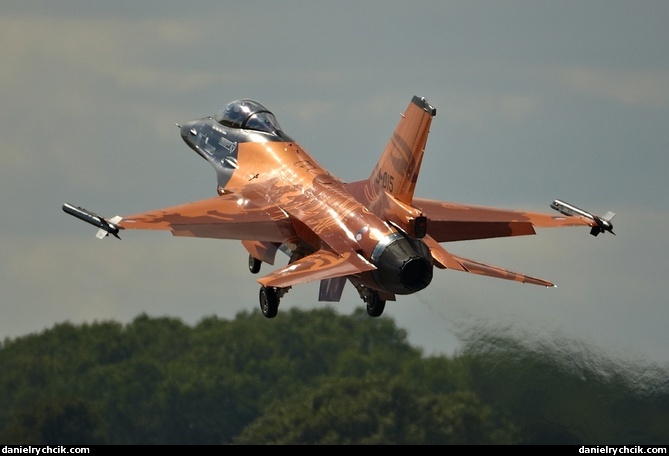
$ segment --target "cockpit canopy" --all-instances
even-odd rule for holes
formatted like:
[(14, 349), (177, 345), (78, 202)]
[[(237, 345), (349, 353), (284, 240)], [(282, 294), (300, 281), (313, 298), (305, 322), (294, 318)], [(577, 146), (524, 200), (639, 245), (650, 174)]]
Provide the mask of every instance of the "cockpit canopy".
[(247, 99), (241, 99), (229, 103), (215, 116), (215, 120), (221, 124), (229, 127), (255, 130), (275, 134), (281, 132), (282, 130), (275, 117), (269, 110), (259, 103), (253, 100)]

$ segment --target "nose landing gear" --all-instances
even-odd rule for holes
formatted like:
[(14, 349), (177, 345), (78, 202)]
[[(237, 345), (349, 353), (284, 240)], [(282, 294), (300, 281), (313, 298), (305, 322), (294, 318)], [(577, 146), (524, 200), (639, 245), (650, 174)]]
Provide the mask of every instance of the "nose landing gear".
[(249, 255), (248, 261), (248, 265), (249, 271), (253, 274), (257, 274), (260, 270), (262, 262), (261, 260), (255, 258), (251, 255)]

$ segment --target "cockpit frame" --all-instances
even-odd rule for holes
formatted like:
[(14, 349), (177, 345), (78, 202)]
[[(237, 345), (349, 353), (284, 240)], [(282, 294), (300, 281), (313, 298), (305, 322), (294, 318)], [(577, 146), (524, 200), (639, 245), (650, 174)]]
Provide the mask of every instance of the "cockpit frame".
[(256, 101), (248, 99), (240, 99), (227, 104), (214, 118), (218, 123), (227, 127), (252, 130), (273, 134), (278, 134), (282, 129), (273, 113)]

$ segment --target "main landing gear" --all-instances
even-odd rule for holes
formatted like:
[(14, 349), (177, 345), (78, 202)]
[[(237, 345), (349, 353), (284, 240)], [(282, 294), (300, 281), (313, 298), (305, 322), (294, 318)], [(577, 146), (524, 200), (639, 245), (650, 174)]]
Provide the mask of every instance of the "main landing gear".
[(261, 311), (266, 318), (273, 318), (277, 316), (280, 299), (291, 287), (282, 288), (261, 286), (259, 294), (259, 300)]
[[(266, 318), (272, 318), (277, 317), (280, 300), (288, 291), (290, 287), (281, 288), (277, 287), (269, 287), (261, 286), (259, 293), (259, 302), (261, 311)], [(386, 300), (382, 299), (377, 290), (355, 283), (354, 284), (362, 300), (365, 302), (368, 315), (372, 317), (380, 317), (383, 313), (385, 309)], [(257, 274), (260, 270), (262, 261), (249, 254), (248, 266), (250, 273)]]
[(377, 317), (381, 316), (385, 308), (386, 301), (381, 299), (375, 290), (371, 295), (368, 301), (366, 301), (366, 309), (369, 316), (373, 317)]
[(260, 288), (259, 297), (260, 307), (263, 314), (266, 318), (273, 318), (277, 316), (280, 298), (278, 296), (275, 288), (271, 287), (264, 287), (264, 286)]
[(369, 316), (374, 317), (378, 317), (382, 315), (385, 308), (386, 301), (380, 298), (378, 291), (359, 284), (353, 283), (363, 301), (366, 303), (366, 309)]

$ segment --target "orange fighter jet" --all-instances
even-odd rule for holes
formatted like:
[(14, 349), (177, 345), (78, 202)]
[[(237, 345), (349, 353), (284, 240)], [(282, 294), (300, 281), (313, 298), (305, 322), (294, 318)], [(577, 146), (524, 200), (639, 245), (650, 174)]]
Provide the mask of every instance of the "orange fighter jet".
[(414, 192), (432, 119), (437, 111), (423, 98), (413, 97), (369, 178), (362, 181), (348, 183), (331, 174), (282, 130), (274, 115), (260, 103), (247, 99), (233, 101), (216, 115), (179, 125), (182, 139), (217, 171), (218, 197), (149, 212), (108, 219), (68, 203), (62, 206), (64, 211), (98, 227), (98, 237), (118, 236), (121, 230), (169, 230), (176, 236), (200, 237), (240, 240), (249, 253), (248, 270), (258, 274), (262, 263), (274, 264), (276, 251), (280, 250), (290, 256), (287, 264), (258, 279), (261, 286), (259, 296), (261, 310), (267, 318), (276, 317), (280, 299), (293, 285), (320, 280), (319, 301), (339, 301), (346, 281), (351, 282), (365, 303), (369, 315), (375, 317), (383, 313), (387, 301), (422, 290), (432, 282), (434, 268), (449, 269), (551, 287), (551, 282), (451, 254), (439, 244), (455, 241), (536, 234), (533, 227), (589, 226), (593, 235), (612, 230), (612, 212), (600, 217), (557, 199), (550, 205), (561, 214), (553, 215), (442, 202), (415, 197)]

